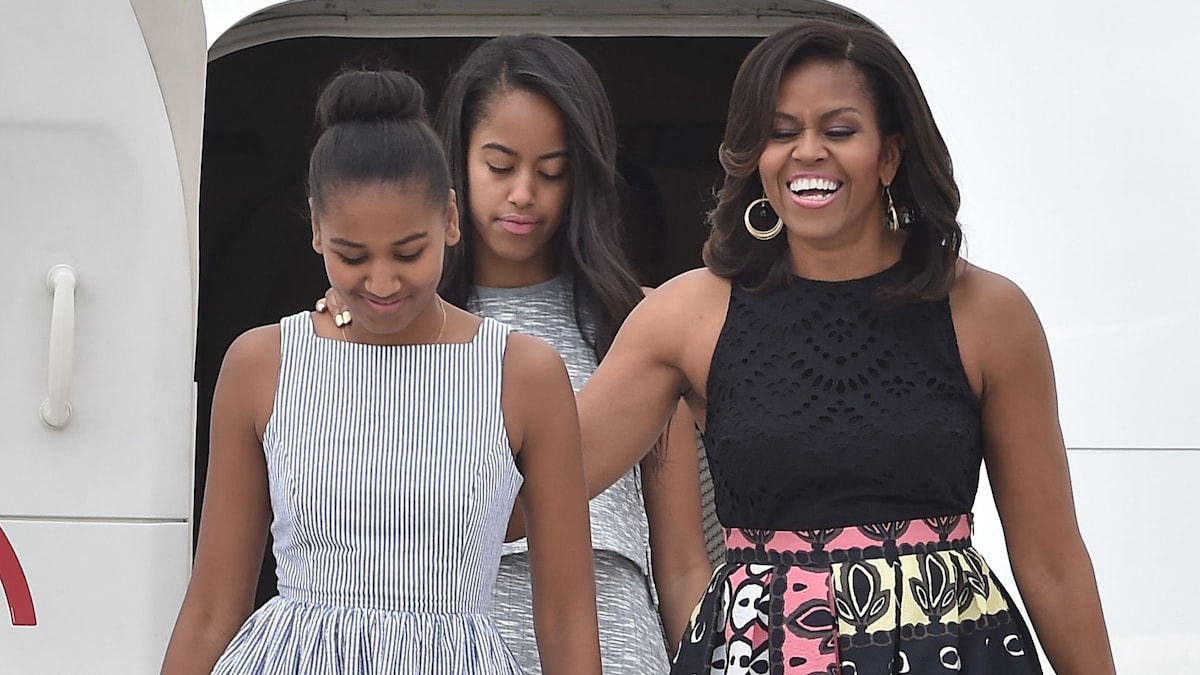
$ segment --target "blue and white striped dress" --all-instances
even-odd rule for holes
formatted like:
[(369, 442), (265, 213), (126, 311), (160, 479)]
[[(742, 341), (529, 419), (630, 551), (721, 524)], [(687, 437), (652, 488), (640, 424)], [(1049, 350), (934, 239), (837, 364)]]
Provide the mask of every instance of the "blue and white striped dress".
[(471, 343), (387, 346), (350, 343), (316, 336), (308, 311), (281, 320), (281, 364), (273, 411), (263, 437), (274, 516), (272, 526), (280, 592), (247, 620), (215, 667), (214, 674), (509, 674), (521, 671), (489, 617), (504, 532), (522, 478), (514, 464), (501, 409), (503, 359), (509, 328), (486, 318)]

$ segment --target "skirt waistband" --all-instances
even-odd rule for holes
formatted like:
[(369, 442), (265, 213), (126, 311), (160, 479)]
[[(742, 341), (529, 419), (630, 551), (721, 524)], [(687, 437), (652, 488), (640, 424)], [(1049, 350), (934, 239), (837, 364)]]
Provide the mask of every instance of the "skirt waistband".
[(810, 566), (877, 558), (895, 559), (899, 556), (945, 550), (959, 550), (971, 547), (972, 514), (957, 515), (854, 526), (792, 531), (782, 531), (742, 528), (725, 528), (726, 562), (733, 564), (757, 564)]

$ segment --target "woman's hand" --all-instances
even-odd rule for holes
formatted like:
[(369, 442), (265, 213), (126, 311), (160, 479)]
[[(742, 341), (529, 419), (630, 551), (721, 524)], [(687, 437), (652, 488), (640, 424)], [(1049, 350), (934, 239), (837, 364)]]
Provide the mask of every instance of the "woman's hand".
[(352, 320), (352, 316), (345, 304), (338, 295), (336, 291), (331, 287), (326, 292), (324, 297), (316, 301), (314, 305), (314, 311), (318, 313), (329, 313), (333, 318), (335, 325), (339, 328), (349, 324)]
[(660, 600), (659, 610), (671, 653), (675, 653), (692, 614), (711, 580), (713, 569), (704, 541), (697, 439), (695, 420), (685, 404), (681, 402), (656, 450), (641, 463), (644, 501), (649, 525), (653, 576)]

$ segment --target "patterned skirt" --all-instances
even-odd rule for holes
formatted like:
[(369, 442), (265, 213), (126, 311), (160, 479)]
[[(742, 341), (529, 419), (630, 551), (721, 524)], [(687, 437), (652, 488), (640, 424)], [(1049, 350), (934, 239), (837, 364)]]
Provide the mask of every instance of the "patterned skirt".
[(726, 530), (727, 555), (692, 617), (671, 671), (673, 675), (728, 675), (744, 673), (768, 675), (868, 675), (951, 672), (1018, 675), (1042, 673), (1035, 647), (1020, 612), (970, 542), (971, 516), (965, 515), (810, 531)]

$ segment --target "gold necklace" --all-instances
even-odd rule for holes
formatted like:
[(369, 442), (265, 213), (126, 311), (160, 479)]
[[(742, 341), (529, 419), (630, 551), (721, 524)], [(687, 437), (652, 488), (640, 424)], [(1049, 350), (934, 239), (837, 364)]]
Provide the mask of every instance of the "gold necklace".
[[(441, 311), (442, 319), (440, 328), (436, 338), (429, 344), (435, 344), (439, 343), (443, 336), (447, 325), (447, 312), (444, 300), (440, 296), (434, 295)], [(344, 323), (339, 327), (343, 341), (350, 342), (346, 333), (346, 327), (350, 323)]]
[(437, 295), (435, 295), (441, 310), (442, 318), (441, 326), (436, 338), (433, 342), (433, 344), (439, 343), (443, 336), (447, 323), (447, 311), (445, 307), (445, 302)]

